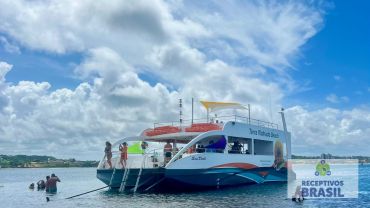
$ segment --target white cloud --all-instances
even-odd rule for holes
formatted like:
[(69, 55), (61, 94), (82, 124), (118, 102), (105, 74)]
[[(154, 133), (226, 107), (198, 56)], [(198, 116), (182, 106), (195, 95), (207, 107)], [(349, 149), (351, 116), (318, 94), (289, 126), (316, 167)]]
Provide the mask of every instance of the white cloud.
[(334, 78), (334, 80), (339, 81), (343, 78), (340, 77), (342, 76), (336, 75), (332, 78)]
[(340, 110), (331, 108), (327, 108), (311, 111), (308, 110), (301, 106), (295, 106), (286, 110), (288, 124), (292, 133), (292, 138), (293, 150), (296, 154), (317, 155), (321, 153), (331, 153), (345, 155), (368, 155), (368, 145), (370, 129), (370, 108), (355, 108), (351, 110)]
[(333, 94), (329, 94), (326, 98), (327, 101), (332, 103), (336, 104), (344, 102), (349, 102), (349, 98), (346, 96), (342, 96), (338, 97), (337, 95), (332, 93)]
[(338, 96), (334, 94), (329, 94), (326, 98), (326, 100), (332, 103), (339, 103), (340, 102)]
[(150, 5), (145, 1), (130, 2), (114, 0), (108, 4), (89, 0), (76, 2), (71, 0), (65, 1), (36, 2), (23, 0), (13, 1), (7, 0), (1, 2), (0, 6), (4, 12), (0, 13), (0, 29), (24, 46), (34, 49), (62, 53), (70, 51), (84, 51), (93, 48), (107, 47), (117, 51), (129, 64), (152, 66), (152, 59), (143, 59), (143, 57), (152, 57), (176, 47), (181, 47), (186, 50), (202, 49), (210, 59), (214, 57), (225, 62), (248, 62), (247, 66), (258, 65), (266, 66), (281, 72), (290, 67), (292, 58), (299, 53), (299, 48), (320, 29), (322, 14), (319, 9), (312, 5), (300, 3), (288, 2), (279, 4), (275, 2), (229, 2), (222, 4), (216, 1), (207, 2), (207, 6), (194, 1), (178, 2), (175, 6), (172, 2), (168, 4), (159, 0), (152, 1)]
[[(238, 77), (238, 69), (229, 66), (221, 61), (204, 62), (199, 64), (210, 74), (206, 78), (201, 75), (193, 75), (191, 79), (186, 79), (178, 90), (171, 91), (165, 86), (159, 83), (153, 86), (142, 80), (113, 51), (103, 48), (91, 50), (84, 61), (76, 68), (76, 73), (87, 82), (83, 82), (75, 89), (59, 89), (54, 91), (50, 91), (50, 84), (46, 82), (38, 83), (27, 81), (23, 81), (15, 85), (9, 84), (3, 91), (4, 95), (8, 100), (5, 105), (4, 111), (0, 116), (2, 121), (0, 129), (4, 152), (10, 154), (26, 151), (30, 154), (45, 154), (45, 152), (51, 152), (56, 155), (74, 157), (76, 150), (85, 154), (77, 156), (87, 158), (95, 154), (94, 158), (99, 159), (96, 155), (106, 139), (117, 139), (125, 136), (138, 134), (142, 130), (152, 126), (152, 122), (177, 120), (178, 111), (177, 106), (178, 98), (184, 98), (184, 112), (185, 118), (190, 118), (190, 97), (215, 100), (234, 100), (252, 104), (252, 116), (266, 119), (270, 116), (264, 111), (269, 100), (273, 108), (277, 109), (283, 94), (277, 85), (268, 83), (256, 78)], [(205, 111), (198, 105), (195, 110), (197, 117), (205, 117)], [(69, 148), (59, 148), (69, 144)], [(201, 83), (195, 87), (194, 83)], [(262, 96), (266, 94), (272, 97)]]
[[(26, 152), (30, 154), (53, 154), (62, 156), (92, 158), (99, 159), (100, 155), (95, 154), (101, 152), (101, 147), (106, 139), (116, 139), (126, 136), (138, 134), (142, 130), (152, 125), (149, 124), (158, 118), (169, 119), (176, 116), (175, 108), (178, 96), (177, 92), (169, 92), (167, 88), (161, 84), (157, 84), (153, 87), (143, 81), (133, 72), (127, 71), (120, 74), (114, 81), (109, 73), (103, 74), (99, 77), (95, 77), (92, 84), (83, 82), (75, 90), (61, 89), (50, 91), (50, 84), (46, 82), (38, 83), (27, 81), (23, 81), (15, 85), (9, 85), (2, 91), (8, 100), (0, 117), (1, 146), (2, 152), (10, 154)], [(98, 63), (97, 56), (88, 58), (94, 63)], [(101, 66), (106, 59), (102, 57), (101, 63), (96, 66)], [(108, 83), (104, 79), (109, 79), (113, 83)]]
[(181, 41), (190, 36), (194, 38), (207, 35), (207, 31), (200, 25), (185, 18), (181, 19), (176, 19), (172, 16), (166, 3), (159, 0), (154, 0), (149, 4), (145, 1), (141, 0), (132, 2), (117, 0), (113, 0), (108, 3), (89, 0), (76, 2), (72, 0), (62, 1), (40, 1), (40, 2), (20, 0), (14, 1), (6, 0), (0, 2), (0, 8), (2, 8), (0, 15), (0, 30), (6, 33), (22, 45), (29, 48), (39, 50), (49, 51), (57, 53), (66, 53), (70, 51), (78, 51), (82, 52), (94, 48), (107, 47), (119, 52), (124, 58), (132, 63), (140, 63), (144, 60), (141, 58), (151, 51), (154, 46), (159, 46), (168, 43)]
[(346, 96), (341, 96), (341, 100), (344, 102), (349, 102), (350, 99)]
[(304, 4), (297, 2), (285, 2), (245, 1), (241, 2), (233, 1), (224, 2), (214, 1), (210, 1), (206, 3), (202, 3), (191, 1), (184, 1), (185, 7), (181, 7), (176, 11), (183, 15), (188, 15), (192, 20), (201, 22), (212, 33), (212, 38), (207, 41), (201, 42), (207, 49), (210, 48), (210, 53), (218, 58), (223, 59), (227, 58), (246, 59), (250, 62), (256, 62), (264, 66), (270, 67), (280, 72), (292, 66), (291, 61), (292, 56), (296, 55), (301, 46), (320, 29), (322, 22), (322, 15), (320, 10), (311, 5)]
[(7, 51), (9, 53), (13, 53), (20, 54), (20, 50), (19, 47), (9, 42), (5, 37), (1, 36), (0, 37), (0, 44), (2, 44), (5, 51)]
[(13, 66), (5, 62), (0, 61), (0, 84), (5, 81), (5, 75), (10, 71)]
[[(52, 90), (50, 83), (25, 81), (14, 84), (6, 82), (5, 76), (12, 66), (4, 62), (0, 62), (0, 150), (5, 153), (50, 154), (65, 157), (90, 158), (99, 159), (105, 139), (116, 139), (129, 135), (136, 135), (143, 129), (151, 126), (152, 122), (160, 120), (177, 120), (177, 106), (178, 98), (184, 98), (184, 115), (190, 115), (190, 98), (251, 103), (253, 117), (266, 120), (277, 120), (278, 114), (269, 114), (270, 109), (274, 112), (279, 109), (287, 89), (300, 88), (291, 79), (286, 71), (294, 65), (294, 60), (300, 56), (299, 48), (320, 29), (322, 22), (322, 13), (318, 7), (301, 3), (287, 2), (280, 4), (273, 2), (230, 2), (220, 5), (218, 1), (210, 2), (209, 6), (199, 2), (164, 1), (154, 0), (149, 4), (145, 1), (128, 2), (115, 0), (103, 3), (96, 1), (14, 1), (6, 0), (0, 2), (0, 30), (24, 48), (62, 54), (74, 51), (80, 52), (85, 56), (75, 69), (74, 74), (82, 82), (74, 89), (63, 89)], [(341, 111), (334, 109), (323, 109), (327, 117), (320, 124), (335, 131), (331, 123), (336, 114), (342, 116), (343, 130), (333, 134), (341, 135), (339, 142), (331, 135), (328, 142), (332, 144), (342, 144), (346, 134), (346, 127), (351, 134), (362, 135), (366, 128), (356, 128), (368, 118), (355, 119), (354, 114), (366, 110)], [(298, 106), (287, 110), (297, 115), (289, 118), (294, 136), (300, 137), (306, 133), (300, 127), (304, 125), (317, 127), (319, 132), (327, 130), (311, 124), (310, 112)], [(310, 137), (301, 145), (308, 145), (316, 133), (311, 131)], [(204, 110), (197, 106), (195, 110), (198, 115), (204, 115)], [(144, 74), (152, 76), (144, 80), (138, 74)], [(340, 101), (346, 101), (345, 97), (335, 98)], [(270, 77), (271, 68), (276, 72)]]

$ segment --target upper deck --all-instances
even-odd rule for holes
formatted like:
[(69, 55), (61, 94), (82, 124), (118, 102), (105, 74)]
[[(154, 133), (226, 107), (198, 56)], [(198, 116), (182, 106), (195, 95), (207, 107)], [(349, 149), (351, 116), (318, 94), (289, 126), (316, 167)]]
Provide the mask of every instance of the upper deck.
[(154, 123), (153, 128), (145, 129), (140, 135), (150, 140), (151, 139), (179, 138), (181, 137), (187, 140), (191, 139), (200, 134), (206, 132), (214, 130), (222, 130), (225, 124), (230, 121), (238, 122), (256, 126), (261, 127), (279, 130), (278, 124), (250, 118), (242, 116), (236, 115), (232, 115), (228, 116), (223, 116), (215, 117), (208, 119), (203, 119), (183, 120), (182, 122), (176, 121), (164, 122), (160, 122)]

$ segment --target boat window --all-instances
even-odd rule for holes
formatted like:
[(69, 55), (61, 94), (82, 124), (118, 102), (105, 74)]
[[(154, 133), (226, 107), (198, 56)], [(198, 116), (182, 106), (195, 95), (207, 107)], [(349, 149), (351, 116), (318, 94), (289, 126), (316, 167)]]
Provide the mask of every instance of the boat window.
[(251, 138), (233, 137), (228, 137), (228, 153), (233, 154), (251, 154), (252, 148), (252, 140)]
[(214, 135), (205, 138), (198, 142), (195, 146), (195, 151), (198, 153), (208, 152), (213, 153), (223, 153), (225, 149), (226, 145), (226, 141), (225, 136), (221, 135)]
[(273, 155), (273, 141), (259, 140), (255, 139), (254, 142), (254, 154), (257, 155)]

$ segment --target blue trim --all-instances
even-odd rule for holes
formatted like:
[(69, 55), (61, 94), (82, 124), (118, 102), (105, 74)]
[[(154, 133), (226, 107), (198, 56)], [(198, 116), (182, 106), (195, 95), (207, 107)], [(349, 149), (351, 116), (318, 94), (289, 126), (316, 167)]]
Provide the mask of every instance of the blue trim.
[[(163, 181), (156, 186), (154, 190), (163, 191), (168, 191), (172, 192), (175, 191), (194, 190), (216, 188), (227, 186), (233, 186), (251, 184), (256, 184), (275, 181), (280, 181), (284, 182), (287, 181), (287, 169), (283, 168), (278, 171), (271, 167), (267, 167), (263, 168), (256, 168), (247, 170), (238, 168), (223, 168), (201, 169), (166, 169), (162, 168), (152, 169), (144, 169), (141, 177), (139, 191), (144, 190), (156, 182), (163, 179)], [(112, 176), (113, 170), (97, 170), (97, 177), (106, 184), (108, 185)], [(134, 187), (138, 175), (139, 169), (130, 169), (130, 176), (128, 177), (127, 186), (130, 188)], [(123, 174), (123, 170), (117, 170), (112, 184), (112, 188), (119, 188)], [(267, 172), (267, 174), (261, 174), (261, 172)]]
[[(143, 169), (140, 179), (140, 183), (139, 185), (143, 188), (150, 185), (154, 182), (164, 177), (164, 173), (165, 169), (163, 168), (158, 168), (154, 169)], [(113, 169), (98, 169), (97, 172), (97, 178), (107, 185), (109, 185), (113, 173)], [(128, 188), (134, 187), (139, 173), (140, 169), (136, 168), (137, 169), (130, 169), (130, 173), (128, 178), (126, 184)], [(124, 172), (124, 170), (122, 169), (117, 169), (113, 179), (112, 178), (112, 183), (111, 188), (116, 189), (114, 188), (119, 188), (121, 183)], [(140, 184), (142, 183), (148, 183), (146, 184)]]
[[(287, 173), (286, 168), (282, 168), (282, 169), (278, 171), (271, 167), (265, 168), (258, 168), (247, 170), (242, 169), (238, 168), (222, 168), (204, 169), (182, 170), (176, 170), (166, 169), (165, 177), (185, 184), (199, 186), (227, 186), (247, 184), (254, 183), (262, 183), (270, 181), (287, 181)], [(268, 175), (261, 175), (260, 172), (268, 172)]]

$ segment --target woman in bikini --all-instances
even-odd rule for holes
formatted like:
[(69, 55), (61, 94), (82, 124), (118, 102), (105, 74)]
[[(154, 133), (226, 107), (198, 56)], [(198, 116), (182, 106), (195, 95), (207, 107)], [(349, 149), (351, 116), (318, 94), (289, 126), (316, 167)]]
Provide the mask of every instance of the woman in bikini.
[(111, 143), (108, 141), (107, 140), (105, 149), (104, 152), (105, 150), (105, 155), (107, 159), (107, 162), (110, 168), (112, 168), (112, 162), (111, 164), (112, 154), (111, 147), (112, 147)]

